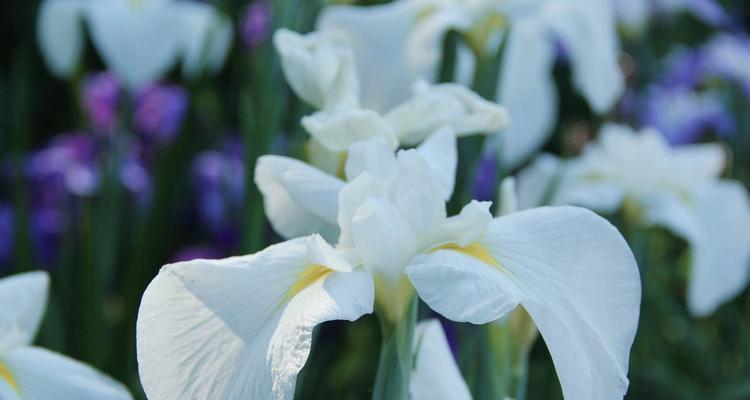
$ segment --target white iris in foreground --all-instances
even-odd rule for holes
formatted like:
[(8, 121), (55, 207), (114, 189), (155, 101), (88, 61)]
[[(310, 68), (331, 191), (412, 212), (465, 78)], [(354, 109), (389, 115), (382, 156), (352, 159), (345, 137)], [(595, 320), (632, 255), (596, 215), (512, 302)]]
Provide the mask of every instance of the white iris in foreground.
[(49, 278), (45, 272), (32, 272), (17, 275), (0, 280), (0, 400), (99, 400), (103, 399), (128, 400), (132, 398), (128, 391), (120, 384), (90, 367), (84, 364), (64, 356), (39, 347), (31, 346), (41, 321), (46, 303)]
[[(398, 321), (416, 292), (432, 309), (453, 320), (482, 324), (497, 320), (520, 304), (530, 313), (549, 347), (566, 399), (600, 400), (622, 398), (629, 384), (626, 375), (630, 348), (636, 331), (640, 299), (640, 284), (637, 266), (627, 244), (612, 225), (588, 210), (572, 207), (550, 207), (524, 211), (492, 219), (488, 203), (471, 202), (457, 216), (447, 217), (444, 203), (452, 190), (455, 162), (455, 136), (443, 130), (441, 139), (424, 148), (393, 153), (386, 141), (376, 138), (351, 146), (345, 168), (348, 181), (338, 191), (327, 189), (329, 176), (298, 168), (285, 175), (286, 165), (280, 161), (281, 175), (291, 180), (318, 214), (335, 215), (341, 235), (335, 249), (317, 235), (285, 241), (253, 255), (216, 261), (198, 260), (165, 266), (145, 291), (137, 325), (139, 371), (146, 392), (151, 399), (221, 398), (226, 399), (259, 398), (292, 399), (296, 376), (308, 357), (314, 325), (334, 319), (353, 320), (375, 308), (384, 320)], [(326, 190), (319, 190), (321, 176)]]
[(183, 63), (183, 73), (188, 77), (193, 77), (205, 71), (216, 72), (223, 64), (232, 41), (232, 25), (228, 18), (224, 17), (208, 4), (196, 1), (166, 0), (46, 0), (41, 3), (37, 24), (37, 35), (42, 54), (50, 69), (56, 76), (69, 77), (74, 73), (82, 55), (84, 42), (84, 21), (90, 32), (92, 40), (104, 62), (131, 90), (159, 79), (180, 59)]
[(581, 157), (565, 162), (545, 154), (519, 176), (520, 201), (523, 207), (533, 207), (545, 202), (553, 205), (572, 204), (584, 206), (603, 213), (612, 213), (624, 206), (634, 207), (637, 211), (638, 222), (646, 226), (663, 226), (688, 242), (691, 248), (691, 275), (688, 287), (688, 305), (691, 312), (701, 317), (710, 314), (722, 303), (732, 298), (746, 286), (750, 269), (750, 204), (746, 190), (740, 182), (719, 178), (725, 167), (724, 150), (717, 144), (690, 145), (671, 148), (659, 133), (652, 130), (634, 131), (626, 126), (608, 125), (602, 130), (599, 140), (587, 148)]

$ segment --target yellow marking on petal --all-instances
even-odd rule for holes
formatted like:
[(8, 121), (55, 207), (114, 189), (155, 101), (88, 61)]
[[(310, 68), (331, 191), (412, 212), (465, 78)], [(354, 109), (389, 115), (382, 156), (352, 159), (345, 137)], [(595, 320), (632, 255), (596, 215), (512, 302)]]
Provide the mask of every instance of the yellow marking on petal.
[(440, 250), (451, 250), (472, 257), (497, 268), (502, 268), (501, 264), (493, 257), (489, 253), (481, 244), (476, 242), (465, 246), (460, 246), (454, 243), (451, 243), (439, 246), (430, 251), (433, 252)]
[(289, 290), (287, 294), (288, 299), (295, 296), (303, 290), (319, 280), (325, 277), (333, 271), (333, 270), (324, 266), (316, 264), (312, 264), (300, 273), (299, 278)]
[(20, 394), (20, 388), (17, 382), (6, 365), (0, 362), (0, 378), (8, 383), (13, 390)]

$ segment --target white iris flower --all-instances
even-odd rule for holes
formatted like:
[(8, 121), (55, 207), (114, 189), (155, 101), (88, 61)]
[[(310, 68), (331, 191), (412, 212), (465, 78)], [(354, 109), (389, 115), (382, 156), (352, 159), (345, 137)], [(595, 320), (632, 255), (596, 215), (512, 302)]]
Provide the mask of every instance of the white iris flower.
[[(383, 112), (409, 97), (408, 88), (419, 79), (435, 82), (442, 54), (443, 38), (448, 30), (453, 29), (463, 33), (476, 54), (483, 58), (497, 51), (501, 42), (505, 41), (497, 89), (497, 100), (508, 108), (514, 122), (504, 134), (500, 150), (503, 161), (511, 166), (517, 165), (542, 146), (552, 132), (558, 111), (558, 100), (552, 72), (556, 57), (556, 39), (560, 42), (571, 60), (573, 85), (583, 94), (594, 111), (600, 114), (608, 111), (623, 92), (624, 82), (618, 63), (618, 43), (611, 0), (397, 0), (389, 4), (373, 6), (327, 6), (318, 19), (318, 29), (324, 31), (343, 31), (349, 34), (360, 70), (364, 105)], [(466, 81), (465, 71), (471, 67), (473, 60), (467, 48), (458, 48), (459, 80)], [(380, 82), (393, 82), (385, 86)]]
[[(295, 379), (310, 353), (312, 330), (318, 323), (335, 319), (352, 320), (375, 309), (385, 320), (399, 321), (416, 292), (432, 309), (455, 321), (482, 324), (497, 320), (521, 304), (530, 314), (550, 349), (566, 399), (621, 399), (626, 390), (629, 352), (637, 327), (640, 298), (640, 282), (636, 263), (622, 236), (607, 221), (588, 210), (574, 207), (549, 207), (523, 211), (492, 219), (488, 203), (470, 202), (457, 216), (447, 217), (444, 203), (452, 192), (456, 154), (455, 135), (444, 129), (417, 149), (393, 152), (386, 140), (378, 136), (351, 146), (345, 167), (347, 181), (332, 182), (331, 177), (295, 161), (273, 157), (278, 169), (270, 170), (283, 178), (288, 199), (316, 216), (336, 219), (340, 236), (335, 248), (316, 235), (289, 240), (253, 255), (216, 261), (198, 260), (165, 266), (144, 293), (137, 326), (139, 370), (146, 393), (152, 399), (217, 398), (293, 398)], [(306, 231), (308, 226), (293, 228), (294, 219), (287, 220), (291, 230)], [(310, 221), (301, 217), (297, 222), (302, 226)]]
[(106, 65), (132, 90), (159, 79), (172, 68), (177, 61), (182, 61), (183, 74), (187, 77), (193, 77), (205, 71), (214, 72), (221, 68), (231, 45), (232, 35), (232, 25), (230, 20), (216, 11), (211, 5), (196, 1), (166, 0), (45, 0), (41, 4), (37, 22), (37, 36), (42, 53), (51, 71), (59, 77), (69, 77), (75, 72), (83, 52), (84, 38), (84, 25), (88, 28), (93, 42)]
[(745, 188), (740, 182), (719, 178), (726, 165), (724, 150), (717, 144), (700, 144), (671, 148), (657, 131), (646, 129), (637, 133), (627, 126), (609, 125), (603, 128), (599, 140), (587, 148), (581, 157), (565, 162), (561, 161), (550, 155), (543, 155), (518, 177), (522, 207), (533, 207), (545, 202), (552, 205), (571, 204), (584, 206), (602, 213), (613, 213), (624, 206), (634, 208), (640, 223), (646, 226), (663, 226), (688, 242), (691, 248), (691, 275), (688, 287), (688, 306), (694, 315), (703, 316), (710, 314), (720, 305), (740, 292), (747, 285), (750, 263), (750, 202)]
[[(379, 136), (385, 138), (394, 150), (399, 144), (410, 145), (418, 144), (437, 129), (445, 125), (449, 126), (460, 136), (498, 131), (508, 125), (507, 111), (498, 104), (487, 101), (463, 86), (455, 84), (430, 85), (423, 81), (416, 81), (406, 87), (413, 92), (386, 109), (378, 109), (362, 104), (358, 66), (349, 40), (346, 35), (335, 32), (314, 32), (304, 36), (282, 28), (274, 35), (274, 43), (280, 55), (283, 69), (291, 87), (300, 98), (320, 111), (302, 119), (302, 124), (315, 140), (330, 152), (339, 153), (346, 151), (353, 143), (372, 137)], [(368, 75), (364, 83), (371, 81)], [(393, 87), (399, 90), (398, 85), (389, 85)]]
[(41, 322), (46, 304), (49, 279), (45, 272), (32, 272), (13, 276), (0, 280), (0, 400), (66, 400), (70, 399), (91, 400), (111, 399), (116, 400), (131, 400), (131, 396), (125, 387), (87, 365), (59, 354), (31, 345)]

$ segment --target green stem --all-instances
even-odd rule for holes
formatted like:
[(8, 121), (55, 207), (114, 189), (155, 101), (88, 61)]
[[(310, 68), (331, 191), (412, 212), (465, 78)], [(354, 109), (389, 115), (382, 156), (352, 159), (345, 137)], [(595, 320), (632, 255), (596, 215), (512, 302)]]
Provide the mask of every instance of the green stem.
[(412, 347), (413, 343), (414, 329), (416, 323), (418, 306), (418, 296), (413, 296), (408, 308), (401, 320), (395, 323), (380, 316), (382, 336), (381, 352), (373, 394), (373, 400), (409, 400), (409, 387), (410, 377), (413, 366)]

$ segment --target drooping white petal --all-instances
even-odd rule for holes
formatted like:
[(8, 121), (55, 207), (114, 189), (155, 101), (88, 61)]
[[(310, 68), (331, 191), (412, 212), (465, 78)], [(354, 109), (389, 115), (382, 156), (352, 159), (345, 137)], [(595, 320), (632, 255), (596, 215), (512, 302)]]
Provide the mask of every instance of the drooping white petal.
[(546, 11), (551, 28), (561, 40), (569, 55), (572, 65), (573, 83), (584, 95), (596, 113), (603, 113), (609, 110), (624, 91), (624, 79), (618, 63), (618, 47), (614, 14), (611, 0), (570, 0), (553, 3)]
[(468, 400), (472, 398), (468, 388), (454, 359), (441, 324), (437, 319), (420, 322), (415, 328), (414, 341), (415, 365), (411, 375), (410, 388), (412, 399), (417, 400)]
[(77, 0), (46, 0), (41, 2), (37, 19), (37, 39), (43, 56), (52, 73), (59, 77), (69, 77), (78, 64), (82, 54), (84, 41), (82, 27), (82, 17), (84, 2)]
[(175, 4), (179, 9), (181, 14), (183, 50), (184, 61), (183, 66), (183, 74), (189, 78), (194, 78), (204, 71), (213, 72), (219, 69), (223, 64), (232, 42), (232, 24), (229, 19), (219, 14), (210, 4), (191, 1), (183, 1)]
[[(4, 323), (12, 325), (18, 329), (16, 341), (20, 344), (28, 344), (32, 343), (42, 319), (46, 305), (49, 282), (49, 278), (46, 272), (37, 271), (15, 275), (0, 280), (0, 326)], [(1, 336), (7, 332), (0, 332)]]
[[(199, 260), (166, 266), (148, 287), (142, 300), (137, 327), (139, 371), (146, 394), (153, 399), (218, 398), (237, 399), (256, 398), (292, 399), (297, 374), (304, 364), (310, 351), (312, 329), (319, 323), (335, 319), (354, 320), (372, 311), (374, 294), (371, 277), (365, 272), (338, 272), (321, 265), (311, 265), (309, 247), (322, 245), (320, 241), (300, 238), (272, 246), (255, 255), (215, 261)], [(327, 253), (330, 249), (313, 252)]]
[(485, 100), (480, 96), (462, 85), (449, 83), (430, 85), (423, 81), (419, 81), (413, 85), (413, 96), (408, 100), (387, 113), (386, 118), (394, 129), (396, 135), (402, 143), (409, 145), (420, 143), (439, 128), (443, 126), (450, 126), (458, 136), (479, 133), (491, 133), (505, 128), (509, 119), (506, 110), (498, 104)]
[(281, 64), (289, 84), (298, 96), (313, 107), (320, 109), (334, 109), (338, 107), (357, 107), (359, 103), (359, 85), (354, 57), (349, 41), (346, 36), (335, 32), (314, 32), (304, 36), (285, 29), (280, 29), (274, 35), (273, 41), (281, 59)]
[(677, 168), (690, 175), (690, 179), (718, 178), (726, 167), (726, 155), (724, 150), (721, 145), (714, 143), (709, 144), (704, 144), (684, 145), (675, 149), (673, 154)]
[(750, 264), (750, 202), (745, 188), (739, 182), (723, 181), (710, 186), (697, 187), (691, 197), (694, 204), (694, 212), (701, 230), (701, 236), (692, 243), (692, 253), (691, 272), (688, 290), (688, 304), (691, 312), (698, 316), (705, 316), (713, 312), (718, 306), (734, 297), (747, 286)]
[(398, 147), (398, 141), (391, 127), (385, 119), (371, 110), (345, 108), (334, 111), (321, 111), (302, 118), (302, 124), (305, 129), (326, 148), (331, 151), (338, 152), (345, 151), (354, 143), (374, 137), (384, 137), (392, 149)]
[(432, 76), (437, 72), (423, 70), (432, 68), (428, 65), (420, 64), (421, 69), (413, 68), (407, 42), (415, 22), (422, 8), (417, 2), (403, 0), (381, 5), (364, 7), (352, 6), (329, 6), (324, 8), (317, 20), (317, 29), (325, 32), (344, 31), (350, 39), (357, 63), (362, 90), (362, 99), (364, 106), (383, 113), (408, 98), (411, 85), (418, 80)]
[(255, 171), (255, 181), (264, 197), (264, 207), (266, 215), (275, 231), (285, 238), (293, 238), (318, 233), (327, 239), (334, 241), (339, 233), (336, 225), (338, 210), (338, 193), (345, 183), (298, 160), (279, 156), (263, 156), (258, 159)]
[(665, 192), (654, 193), (642, 199), (640, 206), (641, 208), (641, 215), (644, 225), (649, 226), (658, 226), (665, 227), (677, 236), (682, 238), (690, 242), (696, 241), (703, 234), (702, 229), (689, 203), (677, 193)]
[(444, 200), (449, 200), (453, 193), (455, 184), (455, 178), (458, 159), (456, 137), (454, 131), (449, 127), (443, 127), (431, 135), (416, 148), (418, 152), (434, 172), (439, 180), (444, 192), (443, 197)]
[[(124, 386), (91, 367), (80, 362), (42, 348), (26, 346), (22, 346), (2, 355), (0, 362), (5, 364), (11, 373), (20, 393), (20, 398), (27, 400), (99, 400), (103, 399), (122, 400), (129, 400), (133, 398)], [(0, 395), (4, 394), (0, 388)]]
[(173, 66), (179, 55), (182, 42), (182, 26), (179, 13), (174, 12), (171, 4), (167, 2), (151, 1), (134, 4), (124, 1), (99, 1), (91, 3), (87, 10), (87, 19), (94, 44), (107, 65), (130, 89), (137, 89), (144, 85), (160, 79)]
[(4, 400), (24, 400), (20, 396), (16, 389), (3, 379), (0, 379), (0, 398)]
[(557, 94), (552, 76), (552, 69), (554, 62), (554, 48), (543, 19), (530, 17), (515, 22), (508, 35), (504, 50), (498, 90), (498, 99), (507, 109), (512, 118), (510, 125), (501, 136), (499, 153), (503, 164), (513, 168), (542, 146), (551, 133), (552, 128), (557, 116)]
[(552, 356), (565, 398), (586, 400), (622, 398), (629, 384), (626, 375), (630, 348), (636, 331), (640, 304), (640, 280), (634, 258), (622, 236), (605, 220), (590, 211), (574, 207), (544, 207), (511, 214), (494, 220), (484, 237), (476, 245), (452, 250), (448, 247), (417, 258), (406, 270), (421, 298), (432, 308), (451, 319), (476, 323), (485, 323), (499, 318), (520, 302), (530, 314), (545, 340)]

